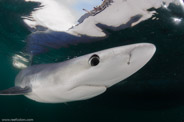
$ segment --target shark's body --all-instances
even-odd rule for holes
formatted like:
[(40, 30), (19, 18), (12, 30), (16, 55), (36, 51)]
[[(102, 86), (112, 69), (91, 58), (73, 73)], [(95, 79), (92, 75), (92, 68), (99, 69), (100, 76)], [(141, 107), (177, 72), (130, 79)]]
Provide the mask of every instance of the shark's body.
[(50, 103), (57, 103), (75, 101), (88, 99), (96, 96), (106, 91), (106, 89), (130, 76), (144, 66), (151, 58), (155, 52), (156, 48), (153, 44), (143, 43), (139, 43), (141, 44), (136, 44), (118, 47), (105, 50), (86, 55), (63, 62), (59, 63), (48, 64), (44, 64), (31, 66), (23, 70), (17, 75), (15, 83), (15, 87), (6, 90), (0, 91), (0, 95), (24, 95), (29, 98), (39, 102)]

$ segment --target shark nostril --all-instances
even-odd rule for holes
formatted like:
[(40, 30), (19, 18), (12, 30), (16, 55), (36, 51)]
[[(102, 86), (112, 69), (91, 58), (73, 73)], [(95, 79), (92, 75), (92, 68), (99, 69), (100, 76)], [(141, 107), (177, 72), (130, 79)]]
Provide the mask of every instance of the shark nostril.
[(130, 62), (132, 54), (130, 52), (129, 57), (127, 64), (130, 65)]
[(96, 55), (91, 56), (91, 58), (89, 60), (89, 64), (92, 66), (96, 66), (100, 63), (100, 59), (98, 55), (94, 54)]

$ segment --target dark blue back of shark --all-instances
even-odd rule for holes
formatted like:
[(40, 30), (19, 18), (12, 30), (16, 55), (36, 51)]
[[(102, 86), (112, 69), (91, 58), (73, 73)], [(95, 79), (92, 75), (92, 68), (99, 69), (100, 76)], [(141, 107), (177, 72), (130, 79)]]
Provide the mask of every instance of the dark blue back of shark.
[(67, 47), (71, 45), (75, 45), (79, 43), (86, 43), (91, 41), (91, 40), (95, 41), (103, 38), (98, 38), (86, 36), (81, 35), (80, 37), (69, 34), (65, 32), (61, 32), (53, 31), (45, 30), (47, 31), (43, 31), (35, 32), (29, 35), (26, 41), (27, 41), (26, 51), (30, 54), (35, 55), (48, 51), (50, 47), (51, 48), (58, 49), (63, 47)]

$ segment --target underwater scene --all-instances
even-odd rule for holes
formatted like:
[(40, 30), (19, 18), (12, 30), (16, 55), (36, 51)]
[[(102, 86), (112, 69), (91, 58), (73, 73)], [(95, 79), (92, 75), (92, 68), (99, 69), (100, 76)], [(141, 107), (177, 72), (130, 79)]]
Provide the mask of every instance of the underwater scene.
[(65, 0), (0, 0), (0, 80), (0, 121), (24, 121), (47, 122), (133, 122), (184, 122), (184, 18), (184, 0)]

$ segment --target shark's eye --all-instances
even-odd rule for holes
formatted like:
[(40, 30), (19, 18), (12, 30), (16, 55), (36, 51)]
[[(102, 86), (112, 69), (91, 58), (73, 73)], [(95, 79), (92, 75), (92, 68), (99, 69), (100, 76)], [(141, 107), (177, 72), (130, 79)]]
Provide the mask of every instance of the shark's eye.
[(92, 66), (97, 66), (100, 62), (100, 57), (97, 55), (95, 54), (91, 56), (89, 60), (89, 64)]

